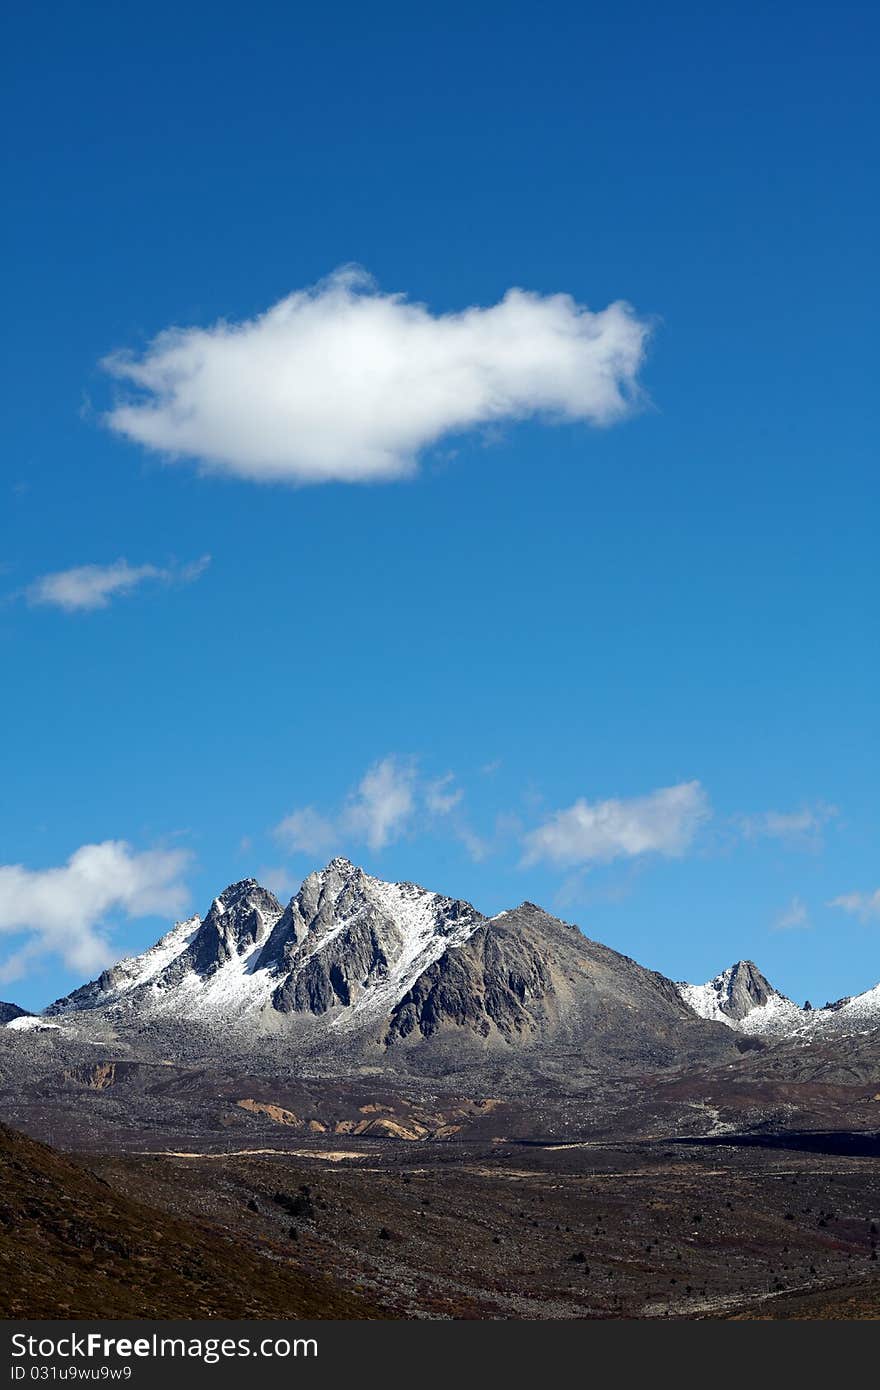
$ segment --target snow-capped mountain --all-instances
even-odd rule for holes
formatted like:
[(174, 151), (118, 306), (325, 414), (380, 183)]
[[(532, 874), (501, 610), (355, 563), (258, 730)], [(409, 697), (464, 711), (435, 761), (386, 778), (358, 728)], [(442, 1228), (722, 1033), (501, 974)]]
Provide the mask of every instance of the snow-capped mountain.
[(752, 961), (741, 960), (705, 984), (697, 985), (680, 982), (677, 987), (682, 998), (697, 1015), (705, 1019), (722, 1023), (739, 1032), (752, 1035), (785, 1036), (851, 1032), (880, 1027), (880, 984), (859, 995), (845, 998), (820, 1008), (813, 1008), (808, 1004), (802, 1007), (773, 987)]
[(288, 1050), (387, 1053), (391, 1048), (453, 1054), (544, 1043), (644, 1059), (672, 1058), (681, 1050), (726, 1051), (724, 1035), (696, 1019), (669, 980), (590, 940), (576, 929), (528, 903), (489, 919), (470, 904), (406, 883), (385, 883), (339, 857), (308, 877), (286, 908), (252, 878), (232, 885), (215, 899), (207, 915), (181, 922), (141, 956), (127, 959), (48, 1008), (42, 1018), (79, 1038), (153, 1036), (179, 1038), (181, 1026), (206, 1032), (228, 1044), (282, 1045)]
[(744, 1033), (790, 1033), (802, 1024), (805, 1011), (771, 985), (753, 962), (741, 960), (708, 982), (697, 986), (680, 981), (677, 987), (684, 1001), (702, 1018), (721, 1023)]
[(286, 1057), (322, 1054), (383, 1058), (391, 1050), (418, 1051), (429, 1070), (438, 1056), (456, 1063), (468, 1054), (543, 1046), (591, 1063), (597, 1056), (665, 1065), (693, 1056), (706, 1060), (737, 1052), (736, 1033), (776, 1038), (827, 1032), (857, 1032), (880, 1026), (880, 988), (817, 1010), (802, 1008), (776, 990), (751, 961), (741, 961), (705, 985), (676, 984), (584, 936), (581, 931), (528, 903), (489, 918), (467, 903), (416, 886), (379, 880), (343, 858), (309, 875), (286, 907), (252, 877), (228, 886), (212, 903), (206, 915), (181, 921), (145, 953), (122, 961), (38, 1015), (13, 1017), (6, 1028), (87, 1043), (113, 1041), (160, 1048), (160, 1056), (215, 1054), (218, 1046), (247, 1051), (281, 1049)]
[(124, 960), (90, 984), (50, 1006), (49, 1016), (100, 1008), (122, 1017), (134, 1011), (145, 1018), (169, 1014), (201, 1024), (229, 1024), (253, 1016), (270, 1025), (286, 1015), (328, 1016), (332, 1027), (347, 1027), (388, 1013), (416, 979), (449, 945), (462, 943), (484, 918), (473, 907), (411, 885), (381, 882), (343, 859), (334, 859), (321, 871), (309, 875), (286, 908), (252, 878), (233, 884), (215, 899), (207, 915), (182, 921), (143, 955)]

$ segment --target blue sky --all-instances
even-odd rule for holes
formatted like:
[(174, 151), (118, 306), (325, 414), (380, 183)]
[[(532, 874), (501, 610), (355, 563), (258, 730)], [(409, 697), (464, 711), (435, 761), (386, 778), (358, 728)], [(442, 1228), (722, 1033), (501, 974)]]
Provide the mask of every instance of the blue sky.
[[(8, 306), (0, 633), (4, 654), (0, 898), (0, 995), (36, 1008), (85, 978), (100, 961), (149, 944), (169, 917), (200, 909), (229, 881), (253, 873), (285, 892), (337, 850), (382, 876), (413, 879), (495, 911), (529, 897), (669, 976), (702, 980), (745, 955), (789, 993), (820, 1003), (880, 979), (877, 583), (877, 13), (868, 5), (654, 5), (446, 6), (431, 18), (407, 6), (192, 5), (19, 8), (8, 22), (4, 116), (16, 134), (6, 158), (5, 297)], [(175, 376), (192, 447), (170, 454), (112, 426), (135, 396), (137, 432), (158, 426), (146, 395), (101, 364), (121, 353)], [(585, 399), (585, 324), (609, 350), (627, 406), (613, 422)], [(311, 339), (295, 313), (277, 342), (233, 328), (320, 284), (305, 300), (332, 336)], [(498, 305), (514, 286), (534, 296), (494, 317), (469, 318), (450, 349), (450, 314)], [(216, 351), (220, 388), (194, 400), (191, 367)], [(175, 340), (183, 365), (149, 346), (169, 327), (205, 331)], [(348, 354), (350, 306), (364, 310), (365, 357)], [(403, 345), (403, 361), (373, 399), (370, 373)], [(583, 317), (621, 300), (633, 306), (622, 326)], [(475, 379), (491, 383), (493, 406), (462, 407)], [(166, 400), (158, 424), (178, 440), (181, 414)], [(363, 266), (373, 282), (326, 281), (348, 265)], [(373, 476), (366, 444), (385, 447), (385, 477)], [(451, 388), (435, 402), (438, 352)], [(283, 413), (305, 378), (301, 413)], [(267, 448), (283, 481), (265, 481)]]

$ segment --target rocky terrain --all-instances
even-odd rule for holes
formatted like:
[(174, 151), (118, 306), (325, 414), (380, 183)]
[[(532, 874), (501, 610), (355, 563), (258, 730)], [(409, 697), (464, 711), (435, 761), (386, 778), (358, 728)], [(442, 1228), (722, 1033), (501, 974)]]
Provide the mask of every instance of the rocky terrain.
[(74, 1147), (217, 1147), (241, 1134), (273, 1133), (272, 1146), (326, 1142), (364, 1126), (404, 1137), (486, 1138), (486, 1113), (469, 1102), (491, 1102), (507, 1136), (614, 1137), (774, 1128), (869, 1128), (878, 1124), (880, 1025), (874, 991), (818, 1009), (802, 1008), (775, 990), (753, 963), (741, 961), (705, 985), (675, 984), (528, 903), (488, 919), (470, 904), (407, 884), (382, 883), (343, 859), (310, 875), (286, 907), (251, 878), (232, 885), (214, 899), (206, 915), (179, 923), (143, 955), (125, 960), (36, 1016), (19, 1011), (0, 1030), (0, 1095), (8, 1118), (33, 1134)]
[(406, 883), (384, 883), (343, 859), (309, 875), (286, 907), (252, 878), (231, 885), (215, 898), (207, 913), (179, 923), (142, 955), (124, 960), (34, 1017), (8, 1004), (3, 1022), (19, 1032), (44, 1032), (52, 1027), (83, 1043), (136, 1041), (141, 1053), (153, 1046), (164, 1054), (213, 1056), (222, 1037), (224, 1053), (256, 1051), (338, 1069), (344, 1063), (391, 1064), (423, 1075), (497, 1057), (547, 1068), (553, 1055), (579, 1049), (586, 1065), (676, 1065), (689, 1058), (717, 1060), (736, 1051), (730, 1033), (776, 1037), (840, 1035), (880, 1026), (880, 988), (817, 1008), (799, 1006), (775, 989), (752, 962), (741, 961), (704, 985), (677, 984), (596, 942), (529, 902), (488, 919), (470, 904)]
[(177, 1057), (203, 1045), (207, 1056), (222, 1048), (328, 1061), (331, 1069), (358, 1058), (380, 1065), (393, 1051), (395, 1063), (418, 1071), (448, 1066), (450, 1050), (458, 1062), (527, 1051), (537, 1060), (559, 1049), (583, 1047), (590, 1056), (660, 1063), (691, 1053), (720, 1056), (734, 1047), (725, 1030), (705, 1025), (670, 981), (597, 943), (529, 903), (487, 919), (469, 904), (406, 884), (385, 883), (338, 858), (308, 878), (286, 908), (252, 879), (233, 884), (215, 899), (206, 916), (181, 922), (143, 955), (126, 960), (47, 1008), (40, 1017), (11, 1019), (14, 1032), (61, 1031), (73, 1042), (136, 1041), (141, 1052), (154, 1046)]
[(333, 1148), (279, 1152), (111, 1154), (70, 1159), (0, 1128), (0, 1316), (20, 1316), (380, 1316), (400, 1318), (880, 1317), (880, 1266), (877, 1255), (880, 1208), (880, 1160), (877, 1153), (835, 1153), (819, 1135), (762, 1147), (665, 1142), (481, 1143), (400, 1143), (377, 1134), (335, 1139)]
[(264, 1242), (240, 1239), (227, 1228), (188, 1218), (115, 1188), (97, 1173), (0, 1124), (0, 1318), (149, 1317), (360, 1317), (380, 1315), (376, 1305), (350, 1290), (344, 1291), (323, 1271), (304, 1270), (279, 1257)]

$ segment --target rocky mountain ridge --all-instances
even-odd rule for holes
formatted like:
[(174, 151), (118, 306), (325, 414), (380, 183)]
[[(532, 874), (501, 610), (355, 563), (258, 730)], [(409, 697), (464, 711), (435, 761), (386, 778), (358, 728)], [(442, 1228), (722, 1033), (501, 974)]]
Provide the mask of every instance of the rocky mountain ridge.
[(880, 984), (858, 995), (845, 997), (816, 1009), (807, 1001), (802, 1007), (773, 987), (752, 961), (741, 960), (701, 986), (679, 981), (677, 987), (682, 998), (695, 1013), (709, 1021), (719, 1022), (736, 1031), (754, 1036), (787, 1037), (826, 1035), (880, 1028)]
[(734, 1049), (733, 1038), (694, 1015), (670, 980), (587, 938), (581, 931), (529, 903), (488, 918), (470, 904), (406, 883), (386, 883), (339, 857), (308, 877), (286, 907), (252, 878), (231, 885), (214, 900), (206, 916), (186, 919), (140, 956), (123, 960), (98, 978), (49, 1006), (25, 1031), (69, 1037), (82, 1043), (127, 1041), (141, 1049), (151, 1038), (162, 1056), (182, 1056), (184, 1033), (204, 1037), (203, 1054), (229, 1048), (311, 1057), (319, 1054), (346, 1064), (354, 1057), (378, 1062), (402, 1053), (417, 1071), (442, 1071), (492, 1055), (505, 1059), (524, 1051), (580, 1056), (588, 1068), (598, 1057), (664, 1066), (683, 1055), (718, 1056)]
[(214, 899), (206, 915), (181, 921), (144, 953), (119, 963), (35, 1016), (12, 1016), (6, 1026), (22, 1033), (56, 1032), (85, 1043), (153, 1039), (164, 1055), (180, 1056), (185, 1034), (204, 1037), (203, 1054), (221, 1047), (336, 1059), (341, 1063), (404, 1054), (408, 1064), (426, 1072), (453, 1068), (468, 1060), (542, 1050), (576, 1058), (579, 1065), (671, 1065), (691, 1059), (716, 1061), (737, 1051), (737, 1034), (773, 1040), (880, 1027), (880, 988), (820, 1009), (802, 1008), (776, 990), (751, 961), (741, 961), (704, 985), (674, 984), (529, 903), (488, 918), (470, 904), (406, 883), (383, 882), (340, 857), (308, 876), (286, 907), (252, 877), (232, 884)]

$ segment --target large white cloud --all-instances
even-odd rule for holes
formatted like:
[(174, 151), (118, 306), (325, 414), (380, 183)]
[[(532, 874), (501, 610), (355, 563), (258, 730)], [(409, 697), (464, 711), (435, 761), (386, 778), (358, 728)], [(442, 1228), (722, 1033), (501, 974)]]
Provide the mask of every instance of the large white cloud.
[(57, 607), (67, 612), (91, 611), (108, 607), (113, 598), (126, 595), (149, 580), (167, 583), (188, 583), (198, 578), (210, 564), (210, 555), (188, 564), (161, 567), (151, 564), (132, 566), (123, 558), (107, 565), (90, 564), (49, 573), (34, 580), (25, 591), (25, 596), (32, 605)]
[(611, 799), (590, 803), (581, 798), (571, 806), (556, 812), (524, 837), (525, 861), (528, 865), (543, 860), (567, 866), (609, 862), (615, 859), (653, 853), (668, 856), (679, 856), (690, 846), (701, 822), (709, 815), (708, 799), (699, 781), (692, 781), (656, 790), (644, 796), (628, 799)]
[(154, 850), (137, 852), (125, 841), (107, 841), (78, 848), (64, 865), (34, 870), (18, 864), (0, 865), (0, 934), (25, 937), (12, 957), (0, 962), (0, 978), (14, 978), (29, 960), (42, 955), (57, 954), (68, 967), (84, 972), (96, 971), (116, 956), (105, 935), (108, 917), (119, 912), (131, 917), (174, 914), (185, 904), (187, 893), (182, 877), (191, 856), (185, 850)]
[(304, 483), (390, 479), (413, 472), (420, 452), (447, 434), (531, 416), (606, 425), (625, 415), (638, 393), (637, 380), (649, 327), (626, 303), (617, 302), (594, 314), (565, 294), (541, 295), (513, 288), (494, 306), (438, 315), (400, 295), (380, 293), (363, 271), (347, 267), (313, 288), (291, 294), (255, 319), (237, 323), (222, 321), (208, 328), (171, 328), (158, 335), (141, 356), (117, 352), (103, 366), (137, 391), (106, 414), (109, 426), (141, 444), (172, 456), (193, 458), (212, 469), (255, 480)]

